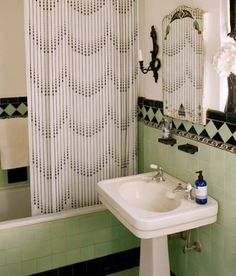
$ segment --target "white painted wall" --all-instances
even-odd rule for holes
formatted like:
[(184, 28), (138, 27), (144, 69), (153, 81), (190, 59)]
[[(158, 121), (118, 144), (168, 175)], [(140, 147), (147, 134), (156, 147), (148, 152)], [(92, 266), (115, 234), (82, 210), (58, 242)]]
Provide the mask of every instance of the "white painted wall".
[[(154, 25), (157, 31), (159, 48), (159, 58), (162, 59), (161, 52), (162, 54), (162, 20), (164, 16), (170, 13), (180, 5), (185, 5), (194, 8), (200, 8), (207, 13), (206, 27), (204, 35), (205, 37), (205, 61), (206, 59), (205, 74), (206, 79), (205, 83), (206, 97), (206, 107), (218, 110), (223, 110), (227, 93), (226, 79), (220, 78), (214, 70), (211, 64), (213, 56), (222, 43), (228, 41), (227, 34), (229, 30), (228, 25), (228, 0), (184, 0), (186, 1), (179, 0), (139, 0), (140, 2), (139, 16), (140, 34), (140, 44), (139, 48), (142, 49), (144, 61), (144, 65), (147, 66), (150, 60), (150, 52), (152, 48), (152, 42), (150, 36), (151, 25)], [(146, 75), (140, 74), (140, 84), (139, 95), (156, 100), (162, 100), (162, 70), (160, 70), (159, 79), (158, 83), (155, 83), (151, 72)]]

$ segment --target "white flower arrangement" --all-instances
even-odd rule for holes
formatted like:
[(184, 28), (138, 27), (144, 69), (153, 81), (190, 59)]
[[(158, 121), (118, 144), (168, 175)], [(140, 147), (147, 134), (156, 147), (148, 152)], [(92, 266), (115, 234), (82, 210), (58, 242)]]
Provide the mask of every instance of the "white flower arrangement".
[(228, 76), (232, 73), (236, 75), (236, 42), (229, 42), (219, 49), (213, 58), (213, 66), (217, 72), (220, 76)]

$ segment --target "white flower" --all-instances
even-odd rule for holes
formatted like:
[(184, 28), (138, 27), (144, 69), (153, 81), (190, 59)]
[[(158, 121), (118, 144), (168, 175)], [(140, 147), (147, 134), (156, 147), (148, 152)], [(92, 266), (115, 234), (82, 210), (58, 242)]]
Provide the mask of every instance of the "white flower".
[(213, 58), (213, 66), (217, 72), (220, 76), (228, 76), (232, 73), (236, 75), (236, 42), (229, 42), (219, 49)]

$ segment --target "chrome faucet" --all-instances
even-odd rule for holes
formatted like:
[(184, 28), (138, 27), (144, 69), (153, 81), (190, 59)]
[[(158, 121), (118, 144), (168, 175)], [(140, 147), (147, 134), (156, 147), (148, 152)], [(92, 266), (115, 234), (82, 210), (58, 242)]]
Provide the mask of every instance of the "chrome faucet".
[(163, 171), (163, 170), (160, 166), (153, 164), (151, 164), (150, 167), (151, 169), (155, 169), (156, 170), (156, 174), (155, 177), (154, 175), (152, 179), (156, 181), (157, 182), (165, 181), (163, 174), (164, 174)]
[(185, 199), (190, 200), (194, 200), (194, 196), (192, 194), (192, 190), (193, 188), (191, 184), (189, 182), (186, 187), (185, 189), (180, 182), (179, 184), (178, 182), (178, 186), (174, 189), (173, 188), (173, 193), (185, 191), (183, 192), (186, 192)]

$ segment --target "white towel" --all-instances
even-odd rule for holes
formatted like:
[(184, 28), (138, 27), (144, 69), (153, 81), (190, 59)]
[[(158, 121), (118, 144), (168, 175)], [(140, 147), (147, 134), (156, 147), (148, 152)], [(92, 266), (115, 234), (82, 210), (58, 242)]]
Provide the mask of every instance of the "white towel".
[(28, 130), (28, 123), (27, 118), (12, 118), (8, 119), (0, 119), (0, 159), (1, 169), (5, 170), (10, 169), (22, 167), (29, 166), (29, 153)]

